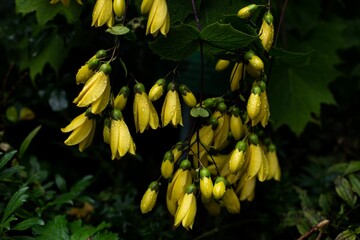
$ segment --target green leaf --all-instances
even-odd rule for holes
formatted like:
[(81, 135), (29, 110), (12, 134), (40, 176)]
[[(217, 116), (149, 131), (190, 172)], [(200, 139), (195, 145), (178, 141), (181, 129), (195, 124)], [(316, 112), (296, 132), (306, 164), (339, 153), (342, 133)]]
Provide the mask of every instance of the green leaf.
[(0, 181), (6, 180), (6, 178), (7, 178), (18, 172), (19, 172), (25, 168), (22, 166), (14, 166), (9, 168), (8, 168), (4, 170), (0, 173)]
[(70, 192), (78, 194), (84, 191), (92, 182), (93, 176), (89, 175), (87, 175), (77, 182), (71, 187)]
[(130, 29), (127, 27), (123, 25), (116, 25), (112, 27), (110, 27), (105, 31), (111, 34), (121, 36), (119, 35), (124, 35), (130, 32)]
[(74, 1), (70, 1), (70, 5), (67, 7), (60, 3), (54, 4), (50, 4), (50, 1), (36, 0), (30, 0), (32, 1), (24, 0), (16, 0), (16, 12), (23, 14), (28, 14), (32, 12), (36, 12), (36, 19), (40, 25), (45, 25), (49, 21), (53, 19), (57, 14), (63, 15), (69, 23), (74, 23), (80, 19), (81, 6)]
[(344, 27), (342, 23), (330, 22), (325, 23), (319, 23), (312, 33), (302, 39), (289, 39), (289, 42), (297, 43), (291, 49), (307, 53), (313, 51), (309, 60), (300, 65), (284, 65), (279, 57), (274, 62), (268, 85), (268, 97), (270, 105), (271, 119), (275, 128), (279, 127), (285, 123), (298, 135), (302, 132), (307, 123), (311, 120), (311, 114), (320, 115), (320, 104), (324, 103), (329, 104), (334, 104), (335, 102), (328, 86), (331, 81), (335, 80), (340, 73), (335, 69), (335, 65), (340, 61), (336, 51), (343, 46), (344, 40), (341, 34)]
[(331, 203), (332, 199), (330, 195), (331, 194), (327, 194), (323, 193), (324, 194), (320, 194), (318, 202), (319, 202), (319, 206), (322, 208), (323, 212), (327, 213), (331, 212)]
[(1, 225), (2, 225), (6, 222), (10, 215), (14, 213), (27, 199), (28, 197), (29, 196), (24, 193), (28, 190), (28, 187), (22, 187), (16, 192), (14, 194), (9, 201), (5, 208), (4, 213), (1, 220)]
[(198, 45), (199, 32), (196, 28), (190, 25), (181, 24), (175, 27), (171, 27), (169, 32), (166, 37), (162, 36), (157, 37), (155, 40), (149, 43), (150, 48), (163, 59), (178, 61), (184, 58), (190, 54), (195, 50)]
[(33, 81), (37, 74), (41, 74), (44, 68), (47, 63), (57, 72), (64, 60), (67, 55), (68, 50), (65, 46), (63, 38), (58, 35), (54, 33), (50, 36), (49, 36), (43, 44), (43, 48), (39, 51), (37, 55), (31, 57), (27, 62), (25, 60), (23, 67), (30, 67), (30, 76)]
[(5, 113), (6, 119), (13, 123), (15, 123), (19, 120), (19, 116), (17, 108), (13, 105), (7, 108)]
[(210, 54), (215, 54), (218, 52), (230, 51), (240, 49), (248, 45), (252, 42), (259, 38), (257, 35), (251, 35), (240, 31), (235, 29), (229, 24), (223, 24), (216, 22), (205, 27), (200, 33), (200, 37), (205, 43), (205, 51)]
[(66, 187), (66, 182), (64, 178), (58, 174), (56, 174), (55, 177), (55, 182), (57, 186), (62, 192), (66, 192), (67, 186)]
[(79, 240), (91, 238), (91, 237), (105, 229), (109, 228), (110, 226), (110, 224), (104, 222), (100, 223), (101, 224), (96, 227), (87, 225), (83, 226), (81, 226), (81, 221), (76, 221), (70, 224), (70, 228), (72, 233), (71, 238), (71, 240)]
[(360, 177), (356, 174), (350, 174), (348, 177), (351, 184), (351, 185), (353, 192), (355, 192), (359, 197), (360, 195)]
[(352, 230), (348, 229), (342, 232), (338, 235), (337, 236), (335, 239), (336, 240), (355, 240), (357, 239), (357, 235)]
[(20, 231), (25, 230), (29, 228), (34, 226), (35, 225), (44, 225), (45, 223), (41, 218), (35, 217), (34, 218), (30, 218), (23, 221), (19, 223), (12, 228), (12, 230), (18, 230)]
[(285, 50), (286, 49), (278, 48), (275, 47), (270, 50), (269, 54), (272, 56), (273, 60), (278, 62), (278, 64), (286, 65), (299, 66), (305, 65), (309, 63), (310, 58), (313, 51), (303, 52), (293, 52)]
[(13, 151), (8, 152), (3, 155), (0, 155), (1, 156), (0, 163), (0, 169), (4, 167), (14, 156), (17, 152), (17, 150), (13, 150)]
[(195, 118), (200, 117), (206, 118), (207, 117), (210, 115), (209, 111), (204, 108), (200, 107), (195, 107), (190, 110), (190, 115)]
[(339, 163), (332, 166), (326, 171), (329, 173), (335, 173), (343, 175), (352, 174), (350, 173), (359, 172), (360, 170), (360, 161), (352, 161), (348, 163)]
[(59, 215), (61, 216), (56, 216), (53, 220), (49, 221), (43, 226), (36, 226), (31, 229), (36, 233), (37, 237), (34, 239), (39, 240), (46, 240), (53, 239), (70, 240), (69, 232), (68, 223), (65, 216)]
[(28, 134), (28, 135), (24, 140), (21, 145), (19, 149), (19, 158), (23, 158), (22, 157), (26, 151), (30, 144), (33, 139), (41, 128), (41, 125), (40, 125), (37, 127)]
[(335, 189), (338, 196), (342, 198), (350, 207), (354, 207), (356, 203), (357, 199), (357, 197), (354, 193), (351, 188), (350, 182), (345, 178), (341, 176), (338, 176), (335, 180)]

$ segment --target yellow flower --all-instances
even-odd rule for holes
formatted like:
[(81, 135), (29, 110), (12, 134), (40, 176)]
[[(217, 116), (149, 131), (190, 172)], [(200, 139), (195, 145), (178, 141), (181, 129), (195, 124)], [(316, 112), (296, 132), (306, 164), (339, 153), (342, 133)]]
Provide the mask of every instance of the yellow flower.
[(151, 88), (149, 92), (149, 100), (151, 101), (155, 101), (157, 100), (163, 95), (165, 86), (165, 79), (161, 78), (160, 80), (159, 78)]
[(240, 87), (240, 83), (244, 76), (244, 72), (243, 71), (244, 67), (243, 66), (243, 62), (238, 62), (240, 63), (236, 63), (233, 68), (230, 77), (230, 88), (232, 92), (238, 90)]
[(212, 117), (218, 120), (218, 124), (216, 128), (214, 130), (214, 135), (213, 146), (216, 150), (220, 150), (224, 148), (227, 144), (227, 140), (230, 129), (230, 118), (228, 114), (226, 113), (222, 113), (218, 110), (216, 110), (212, 115)]
[(102, 64), (98, 72), (95, 73), (85, 84), (79, 95), (75, 98), (73, 102), (79, 107), (86, 107), (92, 105), (91, 109), (92, 113), (97, 114), (104, 110), (107, 105), (109, 101), (110, 95), (110, 82), (109, 75), (111, 71), (111, 68), (109, 64), (105, 63), (106, 64)]
[(125, 1), (126, 0), (113, 0), (113, 6), (114, 12), (117, 17), (122, 17), (124, 15), (126, 6)]
[(185, 194), (179, 202), (179, 206), (175, 214), (174, 227), (178, 227), (181, 223), (184, 228), (188, 229), (192, 229), (194, 222), (196, 214), (197, 208), (195, 194), (196, 188), (194, 184), (192, 184), (188, 186)]
[(105, 143), (109, 144), (110, 142), (110, 128), (111, 120), (108, 118), (107, 117), (104, 121), (103, 134), (103, 139)]
[(187, 106), (189, 106), (191, 108), (196, 106), (197, 105), (197, 101), (194, 95), (190, 89), (184, 84), (183, 84), (179, 86), (179, 92), (180, 92), (183, 99)]
[(252, 178), (248, 180), (246, 179), (246, 175), (244, 175), (240, 180), (238, 185), (237, 188), (236, 192), (239, 193), (239, 200), (242, 201), (246, 200), (248, 201), (252, 201), (254, 198), (255, 194), (256, 178)]
[(170, 186), (168, 187), (167, 194), (168, 199), (172, 200), (173, 201), (177, 201), (185, 194), (186, 186), (190, 184), (192, 180), (191, 174), (189, 170), (191, 168), (191, 164), (189, 160), (186, 159), (181, 162), (179, 169), (175, 172), (174, 176), (169, 184)]
[(244, 158), (245, 152), (244, 154), (246, 146), (245, 142), (241, 141), (239, 141), (236, 145), (235, 149), (232, 152), (229, 161), (229, 171), (234, 174), (238, 173), (241, 169), (243, 166), (245, 162), (245, 156)]
[(109, 26), (107, 27), (112, 27), (114, 23), (113, 5), (112, 0), (97, 0), (93, 10), (92, 17), (92, 22), (91, 26), (99, 27), (105, 24), (105, 23)]
[(152, 104), (149, 100), (143, 84), (141, 83), (137, 83), (134, 87), (135, 96), (133, 106), (133, 112), (135, 124), (136, 132), (140, 132), (141, 133), (145, 131), (148, 128), (149, 124), (151, 128), (155, 129), (157, 128), (159, 124), (157, 112)]
[(244, 135), (244, 128), (242, 120), (240, 115), (240, 111), (238, 107), (233, 107), (231, 111), (230, 122), (230, 130), (234, 139), (237, 141)]
[(233, 188), (228, 188), (222, 198), (222, 202), (225, 207), (228, 211), (230, 213), (234, 214), (238, 214), (240, 211), (240, 203), (239, 199), (236, 194)]
[(114, 108), (118, 109), (122, 111), (125, 107), (130, 93), (130, 90), (128, 86), (123, 86), (120, 90), (118, 94), (115, 98), (114, 101)]
[(165, 98), (162, 108), (161, 116), (162, 124), (165, 128), (170, 122), (175, 128), (179, 123), (182, 127), (183, 126), (182, 117), (181, 106), (178, 93), (176, 90), (176, 86), (175, 83), (169, 83), (168, 87), (168, 91)]
[(153, 4), (154, 0), (143, 0), (141, 4), (141, 8), (140, 9), (142, 14), (147, 14), (150, 10)]
[(171, 177), (173, 173), (174, 167), (174, 156), (172, 152), (171, 151), (167, 151), (164, 155), (164, 157), (161, 166), (161, 173), (164, 178), (167, 179)]
[(144, 214), (150, 212), (153, 208), (155, 206), (158, 194), (159, 188), (159, 184), (157, 181), (153, 181), (149, 186), (147, 190), (144, 194), (141, 200), (140, 207), (142, 213)]
[[(162, 34), (166, 36), (169, 30), (170, 26), (170, 17), (168, 11), (167, 4), (165, 0), (154, 0), (152, 4), (151, 5), (150, 12), (148, 18), (146, 30), (146, 35), (150, 33), (151, 34), (155, 37), (158, 33), (160, 30), (161, 34)], [(144, 11), (146, 11), (148, 7), (144, 7)]]
[(212, 196), (213, 188), (213, 184), (210, 171), (206, 168), (202, 168), (200, 171), (200, 191), (202, 195), (205, 199), (210, 199)]
[(212, 198), (208, 199), (206, 199), (202, 196), (201, 195), (201, 200), (204, 206), (207, 210), (209, 214), (213, 216), (217, 216), (220, 215), (221, 211), (221, 208), (219, 203)]
[(271, 49), (273, 43), (274, 37), (274, 32), (273, 17), (270, 11), (269, 11), (264, 14), (262, 24), (259, 33), (259, 37), (264, 48), (267, 52)]
[(230, 64), (230, 61), (229, 60), (219, 59), (216, 64), (215, 67), (215, 71), (222, 71), (226, 69)]
[(251, 5), (248, 5), (240, 9), (237, 14), (238, 16), (238, 17), (242, 18), (246, 18), (250, 17), (251, 13), (254, 11), (258, 8), (258, 5), (254, 4), (249, 4)]
[(202, 159), (205, 154), (209, 151), (214, 138), (214, 134), (213, 127), (210, 123), (210, 125), (202, 126), (199, 131), (199, 133), (195, 132), (192, 136), (192, 137), (190, 141), (190, 150), (192, 150), (188, 153), (200, 158), (198, 159)]
[(266, 156), (269, 162), (269, 173), (267, 179), (273, 179), (277, 181), (280, 181), (281, 179), (281, 171), (276, 151), (276, 147), (274, 144), (270, 144), (270, 145), (266, 154)]
[(65, 144), (70, 146), (74, 145), (79, 144), (79, 151), (83, 151), (84, 150), (90, 145), (92, 141), (94, 136), (96, 123), (95, 119), (87, 117), (91, 115), (87, 109), (87, 112), (85, 112), (73, 119), (69, 125), (64, 128), (61, 128), (61, 131), (66, 133), (72, 131), (72, 132), (69, 137), (65, 140)]
[(226, 191), (226, 184), (227, 180), (220, 176), (216, 178), (215, 183), (213, 187), (213, 195), (214, 199), (219, 200), (223, 197)]
[(115, 159), (115, 158), (119, 159), (125, 155), (128, 151), (131, 154), (135, 154), (135, 143), (134, 143), (127, 126), (123, 119), (121, 111), (115, 108), (112, 112), (112, 116), (110, 130), (110, 145), (112, 157), (110, 158)]

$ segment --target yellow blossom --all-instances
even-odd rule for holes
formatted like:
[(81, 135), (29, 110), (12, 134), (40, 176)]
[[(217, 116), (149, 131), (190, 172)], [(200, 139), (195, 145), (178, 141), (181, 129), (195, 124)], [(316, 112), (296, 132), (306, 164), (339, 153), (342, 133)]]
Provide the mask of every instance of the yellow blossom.
[(174, 167), (174, 156), (172, 152), (171, 151), (167, 151), (164, 155), (164, 157), (161, 166), (161, 173), (164, 178), (167, 179), (171, 177), (173, 173)]
[(121, 111), (117, 109), (112, 110), (112, 116), (110, 130), (110, 145), (112, 157), (110, 158), (115, 159), (115, 158), (119, 159), (125, 155), (128, 151), (131, 154), (135, 154), (135, 143), (134, 143), (127, 126), (123, 119)]
[[(160, 30), (161, 34), (162, 34), (166, 36), (169, 30), (170, 26), (170, 17), (168, 11), (167, 4), (165, 0), (154, 0), (152, 4), (151, 5), (147, 23), (146, 31), (146, 35), (150, 33), (154, 36), (158, 36), (157, 35)], [(148, 8), (147, 6), (142, 8), (145, 13), (146, 12)]]
[(96, 123), (95, 119), (87, 117), (91, 115), (87, 109), (87, 112), (85, 112), (73, 119), (69, 125), (64, 128), (61, 128), (61, 131), (66, 133), (68, 132), (72, 132), (69, 137), (65, 140), (65, 144), (70, 146), (74, 145), (79, 144), (79, 151), (83, 151), (84, 150), (90, 145), (92, 141), (94, 136)]
[(196, 199), (195, 194), (196, 188), (194, 184), (192, 184), (187, 186), (186, 192), (185, 194), (179, 202), (179, 206), (175, 214), (174, 225), (176, 227), (178, 227), (181, 223), (184, 228), (188, 229), (192, 229), (197, 210)]
[(224, 195), (226, 191), (227, 180), (220, 176), (221, 177), (217, 177), (217, 180), (216, 178), (215, 183), (213, 189), (213, 195), (214, 199), (218, 200), (222, 198)]
[(110, 27), (112, 27), (114, 23), (113, 5), (112, 0), (97, 0), (93, 10), (92, 17), (92, 22), (91, 26), (99, 27), (105, 24), (106, 24)]
[(210, 171), (206, 168), (202, 168), (200, 171), (200, 191), (202, 195), (205, 199), (208, 199), (212, 197), (213, 189), (213, 184)]
[(159, 188), (159, 184), (157, 181), (153, 181), (149, 186), (147, 190), (144, 194), (141, 200), (140, 207), (142, 213), (144, 214), (150, 212), (153, 208), (155, 206), (158, 194)]
[(229, 212), (233, 214), (238, 214), (240, 211), (240, 203), (239, 199), (236, 194), (233, 188), (228, 188), (222, 198), (222, 202), (225, 207), (228, 211)]
[(130, 90), (128, 86), (123, 86), (120, 90), (118, 94), (115, 98), (114, 101), (114, 108), (118, 109), (122, 111), (125, 107), (130, 93)]
[(151, 101), (155, 101), (157, 100), (163, 95), (165, 86), (165, 79), (161, 78), (159, 78), (151, 88), (149, 92), (149, 100)]
[(161, 116), (162, 124), (163, 126), (167, 126), (170, 122), (175, 128), (179, 123), (182, 127), (183, 126), (182, 117), (181, 106), (178, 93), (176, 90), (176, 86), (175, 83), (169, 83), (168, 87), (168, 91), (165, 98), (162, 108)]
[(183, 99), (186, 105), (190, 107), (191, 108), (196, 106), (197, 105), (197, 101), (195, 96), (189, 88), (184, 84), (183, 84), (179, 86), (179, 92), (180, 92)]

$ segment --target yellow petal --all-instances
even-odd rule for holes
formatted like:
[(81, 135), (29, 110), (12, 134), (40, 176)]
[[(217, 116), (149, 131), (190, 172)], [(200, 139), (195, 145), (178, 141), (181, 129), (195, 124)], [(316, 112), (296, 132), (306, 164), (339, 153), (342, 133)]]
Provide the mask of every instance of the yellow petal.
[(92, 17), (92, 22), (91, 26), (97, 26), (97, 21), (103, 8), (105, 4), (105, 1), (107, 0), (97, 0), (93, 10)]
[(92, 121), (88, 119), (88, 120), (83, 123), (82, 125), (77, 128), (73, 130), (69, 137), (66, 139), (64, 143), (67, 145), (75, 145), (79, 143), (85, 139), (89, 134), (91, 131), (93, 123)]
[(131, 136), (128, 128), (126, 124), (123, 119), (121, 120), (120, 121), (120, 129), (119, 138), (118, 151), (120, 155), (120, 157), (124, 156), (128, 151), (130, 147), (131, 141)]
[(116, 155), (118, 151), (119, 140), (120, 132), (120, 120), (111, 120), (110, 135), (110, 146), (112, 155), (112, 159), (115, 159)]
[(143, 0), (141, 4), (140, 11), (141, 9), (141, 14), (147, 14), (150, 10), (153, 4), (154, 0)]
[(194, 195), (194, 193), (193, 193), (189, 195), (191, 195), (191, 201), (190, 206), (187, 212), (182, 221), (182, 224), (184, 228), (188, 229), (189, 227), (191, 230), (194, 223), (194, 220), (196, 215), (197, 207), (196, 203), (196, 199)]
[(83, 141), (79, 143), (79, 151), (82, 152), (87, 148), (89, 147), (93, 140), (95, 132), (96, 124), (95, 119), (91, 119), (90, 121), (92, 121), (92, 126), (91, 130), (89, 134)]
[(174, 226), (178, 227), (188, 212), (192, 203), (193, 197), (193, 193), (190, 194), (186, 193), (181, 201), (181, 203), (178, 208), (175, 214)]
[(70, 124), (64, 128), (61, 128), (61, 131), (64, 132), (68, 132), (72, 131), (76, 128), (77, 128), (83, 124), (88, 118), (86, 117), (85, 112), (83, 113), (72, 120)]
[(250, 160), (248, 164), (249, 164), (247, 170), (247, 180), (251, 179), (252, 178), (257, 175), (261, 167), (262, 163), (262, 156), (261, 149), (259, 145), (250, 144)]
[(107, 85), (103, 93), (100, 98), (99, 98), (91, 104), (91, 112), (94, 114), (98, 114), (102, 112), (105, 109), (109, 102), (111, 89), (109, 80), (108, 82), (107, 80)]

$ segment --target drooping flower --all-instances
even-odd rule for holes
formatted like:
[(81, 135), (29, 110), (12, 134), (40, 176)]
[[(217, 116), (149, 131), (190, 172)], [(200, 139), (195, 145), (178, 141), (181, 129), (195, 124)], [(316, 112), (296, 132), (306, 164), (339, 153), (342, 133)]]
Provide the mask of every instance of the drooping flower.
[(215, 183), (213, 187), (213, 195), (214, 199), (219, 200), (223, 197), (226, 191), (227, 180), (223, 177), (220, 176), (216, 178)]
[(151, 88), (149, 92), (149, 100), (151, 101), (155, 101), (157, 100), (163, 95), (165, 86), (165, 79), (161, 78), (159, 78)]
[(168, 87), (168, 91), (165, 98), (162, 108), (161, 117), (163, 127), (164, 127), (170, 123), (175, 127), (179, 124), (183, 127), (182, 117), (181, 106), (179, 96), (177, 90), (176, 92), (176, 87), (175, 83), (169, 83)]
[(116, 158), (119, 159), (129, 152), (129, 153), (134, 155), (135, 153), (136, 147), (131, 136), (128, 128), (123, 118), (121, 111), (118, 109), (113, 109), (111, 118), (110, 135), (110, 140), (111, 158), (114, 159)]
[(156, 129), (159, 125), (159, 122), (157, 113), (154, 107), (149, 99), (144, 86), (142, 83), (136, 83), (134, 87), (135, 97), (134, 96), (133, 110), (136, 132), (140, 132), (141, 133), (145, 131), (148, 127), (149, 125), (152, 129)]
[(114, 23), (114, 19), (113, 6), (112, 0), (97, 0), (93, 10), (92, 17), (92, 22), (91, 26), (99, 27), (105, 24), (107, 24), (108, 27), (112, 27)]
[(183, 84), (179, 86), (179, 91), (181, 95), (183, 100), (184, 100), (185, 104), (191, 108), (196, 106), (197, 102), (196, 98), (192, 91), (184, 84)]
[(152, 181), (154, 182), (151, 182), (147, 190), (144, 194), (141, 200), (140, 207), (141, 212), (144, 214), (150, 212), (153, 208), (155, 206), (158, 194), (159, 188), (159, 183), (156, 181)]
[(111, 66), (107, 63), (101, 65), (99, 70), (86, 82), (83, 88), (77, 97), (72, 101), (79, 107), (86, 107), (92, 105), (91, 110), (93, 114), (97, 114), (104, 110), (108, 103), (110, 98), (110, 89), (111, 91), (109, 75), (111, 71)]
[(225, 207), (228, 211), (230, 213), (234, 214), (238, 214), (240, 211), (240, 203), (239, 199), (236, 194), (232, 187), (228, 188), (227, 188), (225, 193), (223, 197), (222, 198), (222, 202)]
[(174, 167), (174, 155), (171, 151), (167, 151), (164, 155), (163, 160), (161, 166), (161, 173), (164, 178), (167, 179), (171, 177), (173, 173)]
[(87, 148), (91, 143), (93, 140), (94, 135), (95, 131), (96, 123), (95, 119), (91, 117), (91, 114), (89, 108), (88, 110), (75, 118), (71, 121), (71, 123), (64, 128), (60, 128), (63, 133), (72, 132), (68, 138), (64, 141), (65, 144), (70, 146), (74, 145), (79, 144), (79, 151), (81, 152)]
[(117, 17), (122, 17), (124, 14), (126, 9), (126, 5), (125, 0), (113, 0), (113, 6), (114, 12)]
[(212, 197), (213, 189), (213, 184), (210, 171), (206, 168), (202, 168), (200, 171), (200, 191), (204, 199), (209, 199)]
[[(168, 11), (167, 4), (165, 0), (153, 0), (153, 2), (152, 2), (148, 0), (143, 0), (143, 3), (141, 7), (142, 12), (145, 13), (149, 10), (149, 13), (146, 30), (146, 35), (151, 33), (154, 37), (157, 36), (158, 32), (166, 36), (169, 30), (170, 26), (170, 17)], [(149, 5), (150, 7), (151, 5), (150, 10), (149, 9)]]
[(197, 209), (195, 193), (196, 192), (196, 188), (194, 184), (191, 184), (187, 186), (185, 195), (182, 198), (179, 202), (179, 206), (175, 214), (174, 227), (178, 227), (181, 223), (184, 228), (188, 229), (192, 229), (194, 222), (196, 214)]

